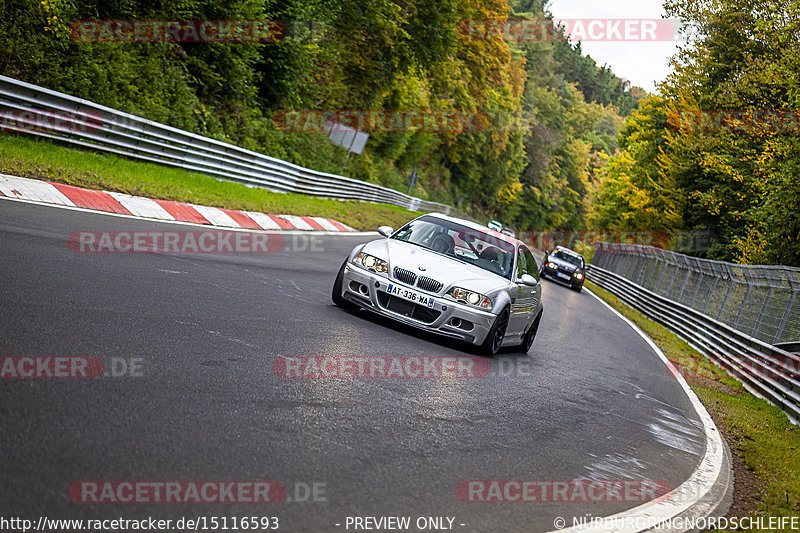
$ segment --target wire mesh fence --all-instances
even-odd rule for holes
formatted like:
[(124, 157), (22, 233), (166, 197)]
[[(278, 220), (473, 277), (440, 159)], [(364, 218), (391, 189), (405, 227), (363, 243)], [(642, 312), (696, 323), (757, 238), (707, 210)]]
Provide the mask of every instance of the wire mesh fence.
[(649, 246), (629, 244), (597, 243), (592, 264), (620, 275), (660, 295), (692, 308), (759, 340), (772, 344), (800, 341), (800, 268), (791, 267), (742, 265), (693, 257)]

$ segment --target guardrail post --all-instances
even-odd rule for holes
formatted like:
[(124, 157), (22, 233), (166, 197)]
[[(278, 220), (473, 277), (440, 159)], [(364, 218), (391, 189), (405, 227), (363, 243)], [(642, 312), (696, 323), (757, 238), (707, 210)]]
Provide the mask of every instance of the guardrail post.
[(746, 305), (753, 286), (748, 282), (745, 295), (740, 306), (734, 321), (733, 327), (738, 330), (739, 323), (744, 309)]
[(798, 293), (798, 289), (793, 289), (790, 299), (785, 311), (780, 325), (774, 339), (773, 344), (781, 342), (783, 333), (785, 329), (787, 323), (796, 298)]
[(699, 280), (696, 284), (696, 286), (688, 305), (692, 307), (699, 293), (700, 288), (703, 283), (705, 274), (701, 271), (702, 272), (698, 272)]
[(719, 320), (721, 316), (726, 304), (734, 283), (735, 283), (732, 276), (729, 279), (729, 285), (727, 289), (716, 318)]
[(687, 285), (692, 273), (691, 269), (687, 267), (687, 274), (679, 294), (677, 299), (679, 302), (683, 302), (683, 295), (685, 291)]
[(717, 285), (720, 279), (720, 277), (714, 276), (714, 280), (710, 291), (709, 292), (709, 296), (706, 300), (705, 304), (702, 311), (705, 315), (706, 314), (711, 301), (713, 295)]
[(766, 297), (762, 306), (758, 317), (754, 325), (751, 336), (756, 337), (758, 333), (763, 322), (763, 318), (766, 312), (768, 304), (772, 295), (774, 290), (772, 286), (770, 286), (767, 293)]
[(664, 260), (663, 263), (663, 269), (661, 274), (657, 283), (653, 288), (654, 292), (658, 293), (660, 292), (660, 288), (665, 276), (667, 268), (668, 268), (668, 264), (666, 260)]
[(655, 274), (658, 268), (659, 263), (657, 258), (655, 255), (651, 255), (648, 257), (648, 261), (651, 265), (651, 269), (650, 273), (647, 277), (644, 282), (644, 286), (651, 286), (655, 276)]
[(647, 266), (647, 258), (643, 256), (639, 256), (638, 261), (640, 265), (639, 268), (639, 272), (636, 279), (636, 282), (641, 285), (643, 282), (643, 280)]
[[(747, 286), (747, 290), (741, 304), (736, 317), (734, 321), (734, 327), (738, 329), (741, 317), (742, 316), (747, 305), (756, 281), (751, 274), (749, 268), (744, 267), (742, 271), (744, 275)], [(755, 320), (754, 323), (755, 326)]]
[(669, 285), (666, 290), (664, 294), (668, 296), (671, 292), (680, 271), (680, 266), (676, 261), (675, 267), (675, 271), (671, 278)]

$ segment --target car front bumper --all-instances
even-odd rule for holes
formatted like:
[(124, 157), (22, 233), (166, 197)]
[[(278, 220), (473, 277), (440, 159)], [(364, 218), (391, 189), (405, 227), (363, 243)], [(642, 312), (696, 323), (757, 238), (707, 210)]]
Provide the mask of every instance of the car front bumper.
[[(550, 268), (546, 266), (542, 270), (542, 275), (565, 284), (575, 287), (582, 286), (584, 280), (575, 278), (573, 274)], [(566, 278), (559, 276), (559, 274), (563, 274), (567, 276)]]
[[(420, 289), (358, 267), (348, 262), (344, 271), (342, 285), (342, 297), (368, 310), (420, 329), (479, 345), (484, 341), (496, 318), (494, 313), (477, 309), (437, 295), (432, 295)], [(435, 300), (432, 308), (414, 309), (422, 306), (401, 300), (395, 296), (391, 296), (386, 292), (390, 284), (430, 296)]]

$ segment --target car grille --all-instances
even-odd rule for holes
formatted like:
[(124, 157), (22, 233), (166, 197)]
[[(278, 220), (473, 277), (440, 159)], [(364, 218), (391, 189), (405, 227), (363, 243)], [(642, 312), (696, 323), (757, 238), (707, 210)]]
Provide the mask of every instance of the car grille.
[(398, 280), (409, 285), (414, 285), (417, 276), (414, 272), (397, 267), (394, 267), (394, 277)]
[(441, 314), (441, 312), (419, 305), (403, 299), (392, 296), (383, 291), (378, 291), (378, 299), (381, 306), (391, 311), (414, 319), (427, 324), (433, 323)]
[(422, 276), (417, 280), (417, 286), (424, 291), (436, 293), (442, 288), (442, 283), (438, 281), (428, 277)]

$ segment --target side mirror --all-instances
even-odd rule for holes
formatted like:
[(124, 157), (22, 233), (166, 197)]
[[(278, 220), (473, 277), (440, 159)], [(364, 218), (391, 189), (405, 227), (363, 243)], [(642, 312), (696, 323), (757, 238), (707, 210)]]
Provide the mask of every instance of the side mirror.
[(525, 285), (530, 286), (537, 286), (538, 282), (532, 275), (528, 274), (523, 274), (520, 279), (520, 282)]
[(377, 230), (379, 234), (388, 238), (389, 237), (394, 233), (394, 229), (392, 227), (388, 226), (380, 226)]

